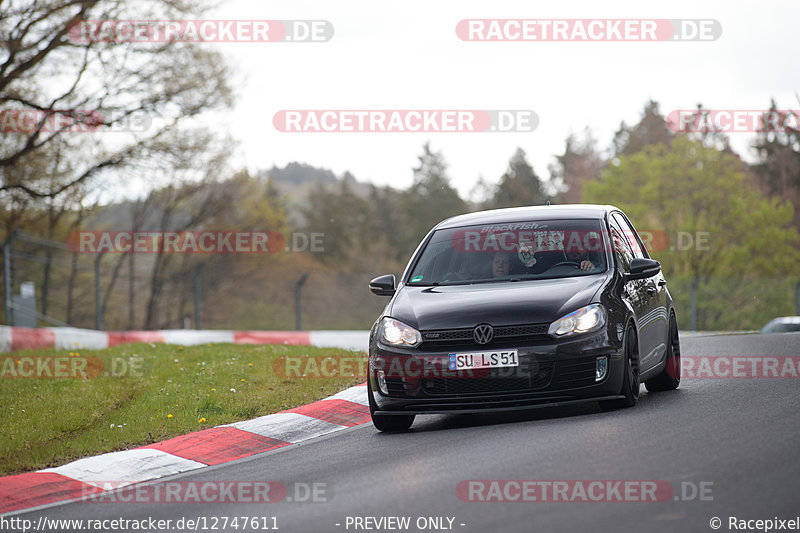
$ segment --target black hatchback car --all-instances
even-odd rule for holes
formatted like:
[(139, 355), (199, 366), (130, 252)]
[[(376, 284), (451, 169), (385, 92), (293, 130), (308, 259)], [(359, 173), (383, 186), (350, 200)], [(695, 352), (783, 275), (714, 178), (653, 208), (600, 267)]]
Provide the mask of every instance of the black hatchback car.
[(398, 283), (392, 274), (373, 279), (369, 286), (372, 293), (392, 297), (370, 333), (368, 391), (370, 410), (375, 428), (384, 431), (408, 430), (417, 414), (481, 412), (598, 401), (602, 407), (612, 409), (636, 405), (642, 380), (649, 392), (677, 389), (680, 379), (680, 352), (675, 310), (658, 262), (650, 258), (637, 232), (626, 216), (614, 206), (586, 205), (545, 206), (484, 211), (453, 217), (435, 226), (420, 244)]

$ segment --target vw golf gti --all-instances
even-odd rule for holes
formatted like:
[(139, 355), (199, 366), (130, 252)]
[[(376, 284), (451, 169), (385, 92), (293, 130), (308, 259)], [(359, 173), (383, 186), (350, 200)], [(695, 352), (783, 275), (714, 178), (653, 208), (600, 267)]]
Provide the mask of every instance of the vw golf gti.
[(453, 217), (435, 226), (420, 244), (398, 282), (393, 274), (376, 277), (368, 285), (374, 294), (392, 297), (369, 334), (368, 396), (373, 423), (381, 431), (407, 431), (418, 414), (484, 412), (597, 401), (606, 410), (636, 405), (642, 381), (649, 392), (676, 389), (680, 381), (680, 350), (675, 310), (659, 263), (651, 258), (626, 214), (611, 205), (551, 205), (485, 211)]

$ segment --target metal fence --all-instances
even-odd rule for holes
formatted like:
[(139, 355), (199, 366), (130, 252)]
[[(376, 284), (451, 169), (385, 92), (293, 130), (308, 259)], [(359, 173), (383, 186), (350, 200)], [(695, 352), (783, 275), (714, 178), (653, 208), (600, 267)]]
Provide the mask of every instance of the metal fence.
[[(172, 270), (166, 270), (159, 279), (154, 279), (153, 268), (159, 254), (76, 253), (64, 242), (58, 242), (14, 230), (2, 243), (3, 303), (3, 324), (23, 326), (71, 326), (101, 330), (237, 328), (262, 329), (368, 329), (385, 302), (367, 292), (368, 274), (334, 272), (310, 264), (308, 271), (298, 271), (296, 264), (271, 257), (245, 258), (230, 255), (172, 256)], [(251, 261), (247, 276), (238, 278), (230, 272), (235, 261)], [(349, 309), (346, 314), (338, 312), (338, 308)]]

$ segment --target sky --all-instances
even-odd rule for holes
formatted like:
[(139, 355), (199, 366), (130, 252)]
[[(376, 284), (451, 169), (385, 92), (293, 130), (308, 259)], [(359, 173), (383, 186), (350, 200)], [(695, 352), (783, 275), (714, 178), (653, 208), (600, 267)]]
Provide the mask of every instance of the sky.
[[(710, 109), (766, 109), (773, 97), (782, 109), (800, 109), (800, 39), (796, 38), (800, 4), (796, 0), (759, 2), (704, 1), (640, 2), (602, 2), (577, 0), (568, 2), (440, 0), (387, 3), (356, 0), (235, 0), (223, 2), (211, 15), (222, 19), (327, 20), (334, 26), (334, 38), (322, 43), (217, 43), (235, 68), (236, 106), (223, 116), (214, 116), (214, 125), (240, 142), (232, 163), (255, 171), (296, 161), (332, 170), (338, 175), (350, 170), (358, 180), (404, 188), (411, 184), (417, 159), (426, 141), (446, 158), (452, 182), (464, 196), (469, 194), (480, 176), (490, 182), (497, 182), (518, 146), (541, 177), (549, 177), (548, 166), (563, 149), (567, 135), (589, 128), (601, 149), (607, 149), (622, 120), (635, 125), (647, 100), (657, 100), (664, 115), (676, 109), (692, 109), (699, 103)], [(534, 110), (540, 122), (534, 131), (506, 133), (451, 133), (429, 132), (383, 133), (286, 133), (275, 130), (272, 120), (277, 111), (301, 109), (423, 109)], [(465, 42), (456, 36), (456, 24), (463, 19), (501, 19), (638, 19), (715, 19), (722, 27), (721, 37), (712, 41), (674, 42)], [(746, 159), (752, 159), (752, 133), (731, 133), (732, 146)]]

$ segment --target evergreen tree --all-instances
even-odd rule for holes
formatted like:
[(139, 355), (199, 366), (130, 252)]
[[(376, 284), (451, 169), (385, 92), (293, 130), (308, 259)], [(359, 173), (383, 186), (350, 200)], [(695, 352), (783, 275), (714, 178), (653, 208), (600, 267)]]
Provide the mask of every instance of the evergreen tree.
[(616, 156), (635, 154), (647, 146), (661, 143), (669, 145), (674, 135), (667, 126), (665, 118), (660, 112), (658, 103), (650, 99), (645, 105), (640, 121), (635, 125), (629, 128), (623, 120), (613, 139), (613, 148)]
[(527, 160), (525, 152), (520, 148), (518, 148), (510, 160), (507, 171), (502, 175), (495, 191), (491, 204), (494, 208), (534, 205), (544, 204), (548, 199), (543, 187), (543, 183)]

